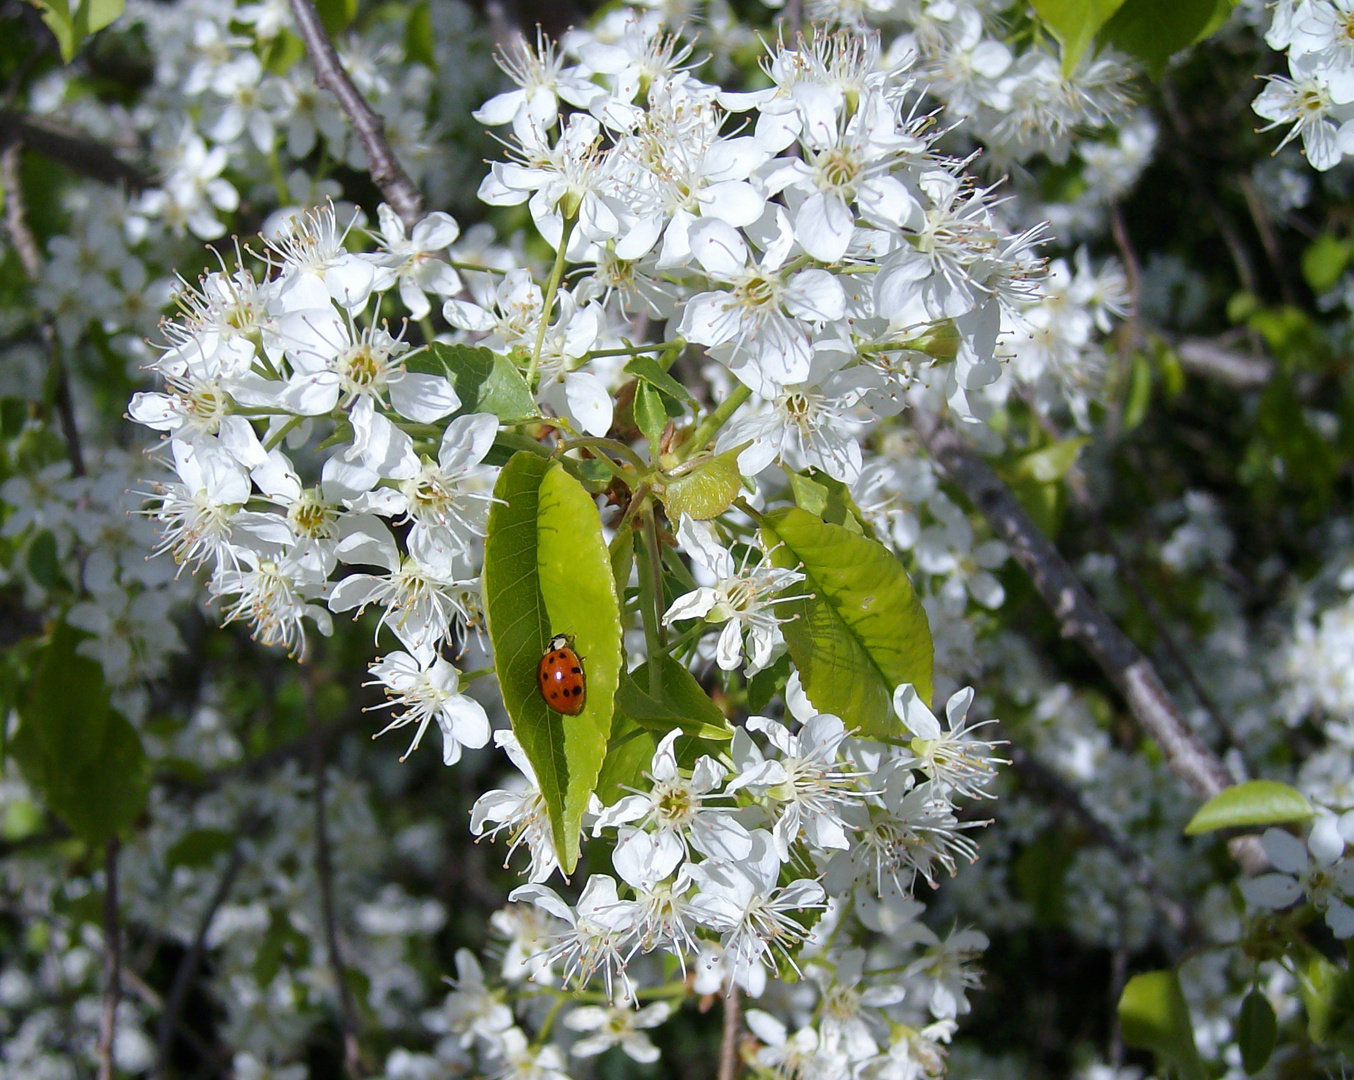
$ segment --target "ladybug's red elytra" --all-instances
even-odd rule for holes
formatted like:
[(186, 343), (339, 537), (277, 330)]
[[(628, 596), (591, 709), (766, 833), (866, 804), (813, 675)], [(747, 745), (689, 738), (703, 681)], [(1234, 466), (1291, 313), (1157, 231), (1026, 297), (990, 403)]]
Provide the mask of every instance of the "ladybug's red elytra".
[(586, 683), (582, 660), (573, 649), (573, 639), (566, 635), (555, 635), (550, 641), (538, 665), (538, 684), (541, 695), (550, 708), (569, 716), (578, 715), (583, 709), (586, 699)]

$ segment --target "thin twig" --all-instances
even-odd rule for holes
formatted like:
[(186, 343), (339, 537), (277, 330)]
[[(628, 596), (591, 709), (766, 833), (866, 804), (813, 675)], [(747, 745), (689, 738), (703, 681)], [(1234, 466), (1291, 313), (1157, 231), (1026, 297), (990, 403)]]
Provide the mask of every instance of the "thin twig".
[[(1005, 543), (1059, 623), (1064, 636), (1080, 641), (1107, 677), (1119, 689), (1140, 727), (1160, 744), (1168, 766), (1201, 800), (1211, 798), (1232, 784), (1232, 779), (1222, 762), (1188, 726), (1152, 664), (1100, 608), (1055, 547), (1029, 517), (1005, 484), (959, 434), (923, 411), (913, 411), (913, 429), (934, 459)], [(1234, 854), (1249, 871), (1263, 865), (1258, 843), (1234, 844)]]
[(1254, 295), (1259, 295), (1258, 279), (1248, 252), (1230, 216), (1216, 198), (1192, 154), (1189, 125), (1170, 79), (1161, 82), (1161, 99), (1165, 114), (1175, 135), (1169, 144), (1170, 152), (1175, 164), (1191, 187), (1196, 198), (1205, 207), (1215, 224), (1232, 260), (1239, 281), (1245, 291)]
[(1268, 359), (1234, 351), (1212, 341), (1201, 339), (1189, 339), (1177, 343), (1175, 347), (1183, 367), (1189, 371), (1240, 390), (1257, 389), (1266, 385), (1273, 376), (1274, 366)]
[(383, 121), (362, 96), (345, 71), (337, 53), (325, 30), (312, 0), (289, 0), (297, 28), (316, 72), (317, 84), (333, 93), (354, 129), (367, 157), (370, 175), (384, 197), (409, 230), (424, 216), (423, 196), (399, 163), (388, 141)]
[(1110, 216), (1113, 236), (1124, 264), (1125, 276), (1131, 304), (1127, 325), (1129, 340), (1136, 338), (1137, 315), (1140, 305), (1141, 281), (1141, 269), (1136, 253), (1131, 243), (1121, 209), (1117, 202), (1111, 202), (1110, 207)]
[[(204, 1062), (213, 1070), (212, 1075), (227, 1077), (231, 1076), (229, 1060), (223, 1057), (220, 1048), (210, 1045), (193, 1029), (180, 1024), (176, 1026), (176, 1033), (183, 1037)], [(154, 1012), (160, 1012), (164, 1006), (164, 998), (128, 967), (123, 967), (122, 980), (124, 987), (141, 1000)]]
[(112, 1080), (114, 1073), (113, 1047), (121, 983), (121, 934), (119, 914), (117, 866), (120, 844), (115, 834), (107, 840), (105, 846), (105, 892), (103, 910), (105, 957), (105, 984), (98, 1044), (98, 1080)]
[(48, 119), (25, 116), (11, 109), (0, 109), (0, 144), (21, 143), (80, 175), (108, 183), (123, 183), (134, 192), (149, 186), (152, 181), (148, 170), (119, 158), (115, 148)]
[(157, 1033), (157, 1056), (152, 1078), (164, 1076), (167, 1071), (172, 1042), (179, 1023), (179, 1015), (205, 950), (207, 937), (216, 914), (227, 898), (244, 860), (242, 836), (233, 847), (226, 867), (200, 918), (194, 940), (179, 965), (160, 1017)]
[(315, 703), (314, 670), (304, 674), (302, 679), (313, 742), (314, 799), (315, 815), (315, 866), (319, 887), (322, 917), (327, 949), (338, 996), (346, 1068), (350, 1078), (359, 1078), (361, 1061), (358, 1018), (347, 980), (339, 942), (333, 892), (333, 873), (325, 807), (326, 767), (323, 742)]
[(718, 1067), (717, 1080), (735, 1080), (739, 1070), (739, 1041), (742, 1029), (740, 990), (731, 978), (725, 990), (724, 999), (722, 1039)]
[[(29, 226), (20, 175), (22, 144), (11, 140), (0, 153), (0, 185), (4, 189), (6, 227), (30, 282), (36, 285), (42, 277), (42, 258), (39, 245)], [(61, 359), (59, 342), (51, 317), (44, 314), (40, 332), (55, 374), (55, 402), (73, 476), (85, 475), (85, 465), (70, 387), (69, 373)]]
[(1255, 227), (1279, 284), (1281, 297), (1286, 304), (1297, 304), (1297, 298), (1291, 277), (1289, 264), (1284, 258), (1279, 239), (1265, 211), (1252, 177), (1246, 173), (1241, 173), (1237, 179)]

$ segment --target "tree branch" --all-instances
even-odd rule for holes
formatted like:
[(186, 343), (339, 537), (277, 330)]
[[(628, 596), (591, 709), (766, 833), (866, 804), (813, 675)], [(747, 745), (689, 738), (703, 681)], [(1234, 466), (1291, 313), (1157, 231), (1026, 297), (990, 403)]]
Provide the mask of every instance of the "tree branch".
[(739, 1070), (739, 1037), (742, 1029), (741, 1004), (739, 987), (730, 979), (725, 990), (723, 1014), (723, 1029), (717, 1076), (717, 1080), (735, 1080)]
[(299, 35), (304, 42), (315, 70), (317, 84), (333, 93), (353, 127), (367, 156), (371, 176), (384, 197), (409, 230), (424, 216), (423, 197), (399, 163), (386, 137), (384, 123), (362, 96), (343, 68), (338, 55), (325, 30), (312, 0), (289, 0)]
[(17, 142), (57, 162), (76, 174), (107, 183), (123, 183), (131, 190), (138, 191), (150, 185), (151, 177), (147, 169), (118, 157), (114, 147), (91, 138), (76, 130), (47, 119), (30, 117), (9, 109), (0, 109), (0, 145), (8, 146)]
[[(1057, 550), (1032, 521), (1003, 482), (961, 436), (924, 411), (913, 410), (912, 427), (933, 458), (1002, 539), (1058, 621), (1063, 635), (1080, 641), (1122, 695), (1142, 729), (1157, 741), (1171, 770), (1202, 800), (1211, 798), (1233, 783), (1221, 760), (1191, 731), (1150, 661), (1096, 604), (1087, 590)], [(1233, 843), (1233, 853), (1249, 873), (1264, 866), (1263, 853), (1252, 837)]]
[(317, 714), (312, 670), (302, 680), (313, 741), (313, 754), (315, 825), (315, 867), (319, 885), (321, 910), (327, 949), (338, 996), (346, 1068), (349, 1076), (354, 1079), (360, 1076), (361, 1057), (358, 1036), (359, 1027), (357, 1014), (348, 984), (339, 943), (332, 882), (333, 874), (325, 806), (326, 770), (323, 740)]
[(116, 835), (107, 840), (105, 846), (105, 892), (103, 910), (105, 954), (105, 985), (98, 1043), (98, 1080), (112, 1080), (114, 1073), (113, 1049), (121, 982), (121, 938), (119, 914), (117, 865), (120, 845)]
[(160, 1016), (157, 1032), (157, 1048), (156, 1063), (151, 1075), (155, 1078), (166, 1076), (173, 1037), (179, 1025), (179, 1015), (205, 950), (206, 940), (216, 913), (225, 901), (243, 864), (244, 854), (241, 836), (232, 849), (226, 868), (203, 912), (193, 942), (179, 965)]
[(1260, 388), (1267, 384), (1273, 373), (1273, 364), (1264, 358), (1233, 351), (1215, 342), (1201, 339), (1187, 339), (1177, 343), (1175, 347), (1183, 367), (1192, 372), (1240, 390)]
[(912, 426), (944, 473), (958, 486), (1006, 544), (1060, 624), (1063, 636), (1079, 640), (1122, 694), (1142, 727), (1160, 743), (1170, 767), (1202, 799), (1213, 797), (1233, 782), (1222, 763), (1189, 729), (1150, 662), (1097, 605), (1053, 544), (1043, 535), (1012, 494), (981, 457), (956, 433), (925, 412), (915, 411)]
[[(0, 153), (0, 185), (4, 189), (6, 226), (29, 281), (36, 285), (42, 277), (42, 258), (39, 245), (28, 224), (26, 208), (20, 176), (22, 144), (11, 140)], [(69, 374), (61, 359), (59, 342), (50, 316), (43, 314), (41, 333), (55, 376), (55, 402), (73, 476), (85, 475), (85, 463), (70, 388)]]

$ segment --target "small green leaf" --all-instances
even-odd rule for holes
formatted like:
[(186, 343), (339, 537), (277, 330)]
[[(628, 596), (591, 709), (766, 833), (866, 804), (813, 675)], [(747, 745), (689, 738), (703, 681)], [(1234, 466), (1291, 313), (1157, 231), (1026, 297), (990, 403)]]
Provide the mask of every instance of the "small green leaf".
[(821, 518), (827, 509), (828, 503), (828, 489), (812, 477), (786, 471), (794, 503), (808, 513)]
[(1322, 1047), (1332, 1046), (1350, 1052), (1354, 1047), (1354, 981), (1348, 968), (1337, 965), (1310, 946), (1302, 945), (1296, 951), (1296, 967), (1299, 991), (1308, 1019), (1308, 1034), (1313, 1042)]
[(1311, 806), (1302, 794), (1290, 786), (1272, 780), (1255, 780), (1232, 786), (1207, 801), (1195, 814), (1184, 830), (1186, 835), (1197, 835), (1224, 828), (1253, 827), (1305, 821), (1315, 816)]
[(189, 831), (165, 853), (165, 865), (171, 869), (180, 866), (198, 869), (210, 866), (218, 854), (231, 850), (235, 842), (234, 834), (225, 830), (205, 828)]
[(901, 564), (884, 546), (840, 526), (825, 523), (799, 508), (787, 508), (765, 515), (761, 522), (763, 538), (777, 566), (801, 569), (807, 579), (790, 587), (787, 594), (809, 596), (777, 605), (778, 613), (792, 617), (781, 626), (810, 702), (821, 712), (839, 716), (849, 728), (859, 728), (866, 736), (889, 736), (902, 730), (892, 708), (893, 690), (902, 683), (912, 683), (924, 702), (930, 700), (933, 650), (927, 616)]
[(1322, 234), (1304, 251), (1301, 260), (1303, 277), (1314, 292), (1322, 293), (1332, 288), (1339, 280), (1345, 271), (1354, 252), (1354, 246), (1349, 239), (1339, 239), (1329, 234)]
[(325, 30), (331, 38), (336, 37), (346, 30), (356, 16), (358, 7), (357, 0), (315, 0), (315, 6)]
[(651, 455), (656, 455), (660, 445), (662, 433), (668, 421), (668, 415), (663, 403), (662, 394), (646, 382), (637, 382), (632, 405), (632, 412), (636, 425), (649, 442)]
[(421, 363), (417, 358), (408, 364), (411, 369), (447, 375), (461, 400), (461, 412), (491, 413), (503, 420), (518, 420), (537, 415), (535, 402), (520, 372), (508, 358), (482, 347), (433, 343), (428, 348)]
[[(483, 583), (488, 626), (501, 693), (514, 730), (535, 772), (550, 816), (556, 850), (565, 873), (571, 873), (578, 860), (580, 821), (606, 755), (618, 680), (623, 667), (620, 609), (600, 520), (593, 499), (560, 464), (528, 452), (519, 452), (504, 466), (495, 489), (486, 538)], [(537, 688), (536, 671), (551, 635), (570, 634), (586, 668), (587, 686), (584, 709), (578, 716), (565, 716), (548, 708)]]
[(28, 547), (26, 559), (29, 572), (35, 582), (45, 589), (51, 590), (58, 583), (60, 575), (60, 563), (54, 534), (48, 530), (43, 530), (34, 536)]
[(1151, 364), (1141, 352), (1134, 352), (1131, 360), (1126, 399), (1122, 410), (1121, 431), (1126, 434), (1136, 429), (1146, 417), (1151, 401), (1153, 382)]
[(796, 505), (807, 512), (831, 524), (843, 526), (853, 532), (873, 538), (873, 533), (856, 505), (847, 485), (823, 472), (814, 471), (808, 476), (786, 471)]
[(618, 709), (628, 717), (660, 737), (677, 727), (693, 737), (724, 743), (732, 738), (733, 729), (724, 715), (703, 690), (690, 672), (673, 658), (664, 656), (662, 660), (662, 698), (656, 698), (642, 688), (648, 686), (648, 663), (642, 664), (633, 672), (622, 676), (616, 699)]
[(1089, 443), (1089, 438), (1080, 436), (1056, 442), (1020, 457), (1013, 468), (1014, 475), (1042, 484), (1051, 484), (1061, 482), (1075, 464), (1081, 451)]
[(85, 39), (110, 24), (123, 12), (124, 0), (81, 0), (72, 8), (66, 0), (31, 0), (41, 12), (41, 17), (56, 37), (63, 61), (69, 63)]
[(709, 520), (724, 512), (738, 495), (742, 486), (742, 474), (738, 464), (738, 456), (749, 444), (744, 442), (721, 453), (700, 461), (681, 473), (667, 479), (661, 493), (664, 505), (670, 519), (676, 523), (683, 513), (697, 520)]
[(1242, 1002), (1237, 1024), (1237, 1040), (1241, 1053), (1243, 1066), (1249, 1075), (1259, 1072), (1269, 1060), (1277, 1043), (1277, 1020), (1274, 1010), (1267, 997), (1257, 989), (1253, 988)]
[(782, 694), (790, 672), (790, 656), (786, 651), (772, 665), (758, 672), (748, 680), (746, 690), (746, 708), (753, 714), (761, 713), (775, 696)]
[(1118, 1013), (1123, 1039), (1127, 1045), (1152, 1051), (1175, 1066), (1186, 1080), (1207, 1080), (1207, 1075), (1197, 1051), (1189, 1011), (1175, 971), (1163, 970), (1136, 975), (1126, 984), (1118, 1004)]
[(404, 42), (406, 58), (410, 61), (420, 63), (429, 68), (436, 68), (434, 29), (432, 21), (430, 0), (421, 0), (411, 7), (405, 28)]
[(1125, 0), (1103, 28), (1102, 40), (1114, 44), (1142, 62), (1152, 79), (1159, 80), (1171, 56), (1206, 36), (1215, 26), (1220, 6), (1229, 11), (1233, 0)]
[(1065, 75), (1074, 71), (1099, 30), (1115, 13), (1124, 0), (1034, 0), (1033, 6), (1037, 14), (1062, 45), (1062, 68)]
[(637, 379), (675, 401), (696, 408), (696, 402), (686, 387), (676, 379), (654, 358), (646, 356), (637, 356), (627, 363), (624, 370)]
[[(651, 732), (618, 709), (614, 718), (605, 756), (597, 781), (596, 794), (604, 806), (609, 806), (641, 784), (644, 774), (650, 767), (657, 743)], [(622, 675), (622, 687), (626, 677)]]

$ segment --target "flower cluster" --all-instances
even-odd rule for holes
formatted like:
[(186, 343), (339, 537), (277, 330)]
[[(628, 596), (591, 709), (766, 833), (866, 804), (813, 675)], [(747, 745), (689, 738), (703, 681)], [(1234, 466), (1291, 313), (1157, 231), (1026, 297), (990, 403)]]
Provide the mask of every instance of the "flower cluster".
[(611, 998), (633, 998), (630, 963), (640, 955), (669, 953), (716, 987), (726, 976), (754, 997), (763, 994), (768, 974), (794, 959), (828, 900), (839, 914), (859, 898), (911, 898), (918, 877), (934, 886), (941, 871), (953, 874), (959, 861), (976, 858), (976, 846), (966, 833), (979, 823), (957, 818), (957, 801), (985, 797), (997, 764), (993, 742), (977, 738), (964, 719), (973, 694), (968, 689), (949, 699), (944, 728), (908, 684), (898, 688), (894, 703), (900, 720), (914, 737), (904, 750), (850, 736), (838, 717), (816, 714), (793, 678), (786, 694), (798, 729), (768, 717), (752, 717), (733, 734), (729, 768), (707, 755), (684, 765), (677, 752), (678, 729), (661, 739), (645, 777), (650, 786), (604, 806), (597, 800), (589, 816), (591, 836), (614, 836), (612, 862), (617, 876), (592, 874), (572, 906), (545, 884), (559, 866), (535, 775), (510, 732), (495, 736), (522, 774), (521, 787), (485, 793), (472, 812), (472, 830), (491, 837), (502, 832), (529, 850), (528, 883), (509, 897), (547, 914), (546, 926), (533, 922), (537, 953), (522, 958), (539, 981), (555, 971), (570, 985), (601, 977)]
[(1345, 4), (1328, 0), (1285, 0), (1277, 5), (1265, 39), (1272, 49), (1286, 52), (1290, 76), (1268, 75), (1268, 84), (1252, 104), (1255, 112), (1269, 123), (1263, 130), (1291, 124), (1279, 147), (1299, 137), (1311, 167), (1324, 172), (1338, 164), (1344, 156), (1354, 153), (1354, 50), (1351, 46), (1350, 28), (1354, 25), (1354, 17)]

